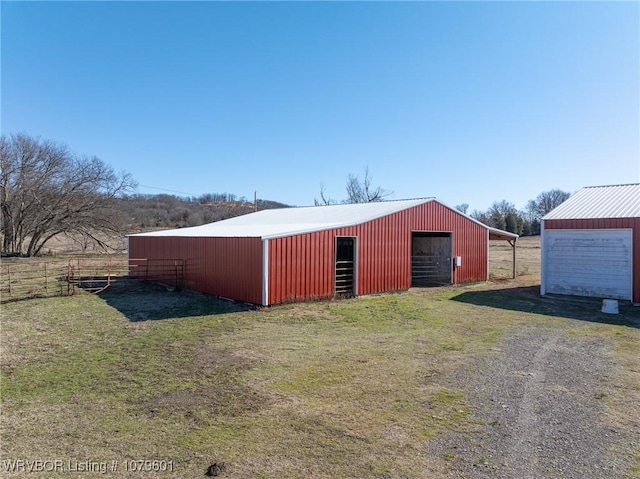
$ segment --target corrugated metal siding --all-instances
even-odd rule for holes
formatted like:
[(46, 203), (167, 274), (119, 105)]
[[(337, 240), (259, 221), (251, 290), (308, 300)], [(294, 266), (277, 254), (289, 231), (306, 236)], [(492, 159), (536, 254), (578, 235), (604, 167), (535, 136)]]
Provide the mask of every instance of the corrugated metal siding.
[(357, 237), (357, 295), (408, 289), (411, 284), (411, 245), (412, 231), (440, 231), (452, 233), (453, 256), (462, 256), (462, 266), (454, 270), (453, 283), (461, 283), (487, 280), (487, 231), (485, 227), (436, 202), (430, 202), (355, 226), (269, 240), (269, 303), (273, 304), (306, 299), (325, 298), (334, 296), (334, 272), (335, 238), (339, 236)]
[(189, 289), (257, 304), (262, 303), (262, 240), (258, 238), (231, 238), (130, 236), (129, 241), (129, 258), (162, 259), (184, 259), (184, 277), (182, 287)]
[(640, 217), (640, 184), (628, 184), (626, 185), (619, 185), (588, 187), (583, 188), (544, 217), (545, 220), (573, 219), (586, 219), (627, 218)]
[(595, 219), (570, 219), (544, 220), (544, 227), (546, 230), (557, 229), (588, 229), (631, 228), (633, 231), (633, 249), (632, 253), (633, 259), (633, 303), (640, 303), (640, 218), (597, 218)]

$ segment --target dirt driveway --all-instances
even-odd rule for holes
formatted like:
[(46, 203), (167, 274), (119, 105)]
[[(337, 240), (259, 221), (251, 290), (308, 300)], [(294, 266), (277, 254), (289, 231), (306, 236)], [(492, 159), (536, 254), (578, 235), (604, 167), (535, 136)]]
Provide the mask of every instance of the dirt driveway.
[[(633, 390), (636, 397), (640, 387), (633, 378), (618, 378), (612, 341), (591, 334), (580, 334), (583, 330), (594, 325), (574, 319), (555, 320), (546, 325), (538, 323), (515, 330), (493, 353), (462, 367), (449, 379), (449, 387), (465, 391), (472, 408), (471, 416), (478, 426), (471, 432), (452, 432), (438, 438), (427, 446), (428, 453), (446, 460), (448, 476), (459, 478), (480, 478), (529, 479), (557, 478), (568, 479), (640, 477), (637, 467), (640, 444), (640, 413), (635, 417), (616, 417), (615, 400), (623, 397), (625, 388)], [(630, 328), (640, 327), (640, 307), (632, 310)]]

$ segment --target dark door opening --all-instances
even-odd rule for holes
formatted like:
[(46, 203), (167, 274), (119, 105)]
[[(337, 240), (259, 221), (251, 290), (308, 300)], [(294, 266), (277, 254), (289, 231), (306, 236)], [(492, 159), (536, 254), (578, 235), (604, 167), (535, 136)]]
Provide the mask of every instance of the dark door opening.
[(412, 287), (429, 286), (438, 286), (452, 283), (452, 234), (445, 232), (412, 232)]
[(336, 296), (347, 297), (355, 296), (355, 290), (354, 286), (355, 282), (355, 239), (350, 237), (337, 237), (336, 242), (335, 280), (335, 292)]

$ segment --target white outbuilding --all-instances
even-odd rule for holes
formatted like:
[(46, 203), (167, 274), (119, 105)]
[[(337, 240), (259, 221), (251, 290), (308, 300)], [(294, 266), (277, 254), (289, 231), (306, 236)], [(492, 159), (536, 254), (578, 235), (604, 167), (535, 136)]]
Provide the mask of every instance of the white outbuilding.
[(584, 187), (542, 219), (541, 261), (541, 295), (549, 293), (628, 300), (640, 305), (640, 184)]

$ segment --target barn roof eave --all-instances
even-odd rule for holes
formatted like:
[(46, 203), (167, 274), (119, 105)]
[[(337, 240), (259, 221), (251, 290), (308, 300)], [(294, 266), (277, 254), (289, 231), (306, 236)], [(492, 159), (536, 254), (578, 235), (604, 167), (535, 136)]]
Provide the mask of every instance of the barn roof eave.
[(489, 240), (505, 240), (509, 241), (514, 240), (518, 240), (516, 239), (520, 237), (517, 234), (490, 227), (487, 227), (489, 234)]

